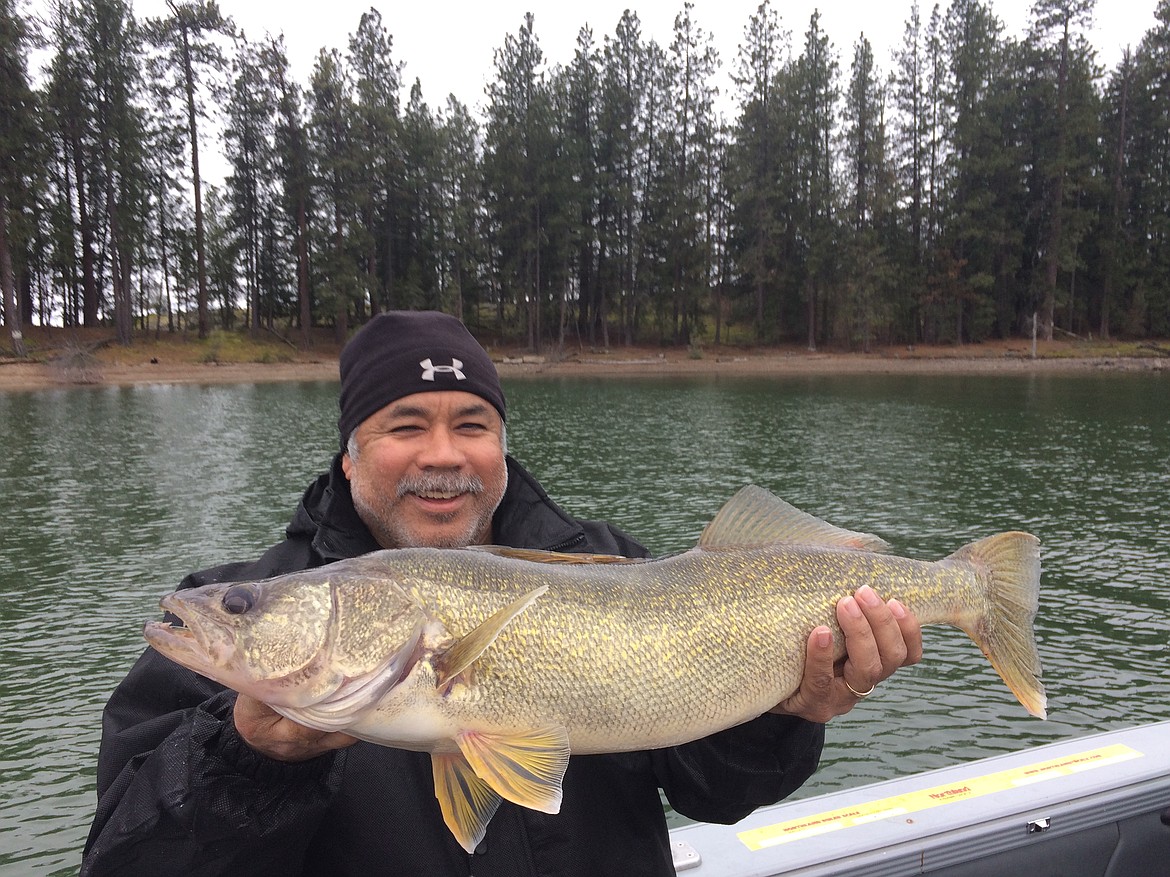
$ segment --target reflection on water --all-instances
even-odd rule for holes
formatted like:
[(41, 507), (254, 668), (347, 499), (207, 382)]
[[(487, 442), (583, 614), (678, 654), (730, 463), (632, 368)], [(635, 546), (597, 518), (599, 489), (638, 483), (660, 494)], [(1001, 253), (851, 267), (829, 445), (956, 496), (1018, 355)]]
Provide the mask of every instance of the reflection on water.
[(940, 558), (967, 542), (1006, 529), (1028, 529), (1041, 539), (1044, 559), (1043, 592), (1038, 628), (1050, 702), (1050, 720), (1042, 723), (1027, 716), (965, 636), (947, 628), (926, 631), (927, 661), (896, 676), (852, 715), (833, 721), (822, 769), (800, 794), (816, 793), (1069, 737), (1170, 717), (1170, 619), (1170, 533), (1164, 515), (1170, 492), (1170, 418), (1155, 400), (1170, 398), (1165, 376), (967, 377), (884, 376), (670, 382), (563, 381), (510, 387), (515, 452), (545, 476), (547, 489), (577, 512), (612, 519), (660, 553), (689, 548), (720, 503), (746, 482), (755, 482), (837, 524), (880, 534), (901, 554), (924, 559)]
[(329, 460), (334, 435), (336, 387), (325, 384), (292, 386), (90, 388), (30, 394), (0, 394), (0, 485), (8, 511), (0, 542), (0, 652), (3, 656), (0, 723), (0, 875), (75, 873), (95, 801), (95, 757), (103, 702), (142, 648), (141, 623), (157, 614), (157, 601), (185, 572), (221, 559), (248, 559), (277, 538), (306, 481)]
[[(1040, 536), (1044, 552), (1043, 601), (1038, 624), (1052, 719), (1043, 723), (1027, 717), (965, 636), (948, 629), (927, 631), (928, 660), (889, 681), (852, 715), (832, 722), (824, 765), (804, 793), (818, 792), (1072, 736), (1170, 717), (1168, 675), (1170, 536), (1163, 509), (1170, 492), (1170, 430), (1163, 407), (1170, 381), (1154, 374), (1026, 377), (815, 377), (774, 380), (531, 380), (507, 385), (511, 451), (542, 478), (551, 495), (577, 515), (608, 518), (661, 554), (688, 548), (721, 502), (746, 483), (755, 482), (836, 524), (878, 533), (903, 554), (932, 559), (991, 532), (1020, 527)], [(278, 538), (301, 491), (335, 451), (336, 385), (321, 383), (226, 387), (160, 386), (0, 395), (0, 483), (8, 512), (0, 544), (0, 703), (0, 875), (74, 873), (93, 807), (94, 763), (102, 704), (142, 647), (141, 623), (155, 614), (158, 597), (192, 569), (231, 559), (249, 559)]]

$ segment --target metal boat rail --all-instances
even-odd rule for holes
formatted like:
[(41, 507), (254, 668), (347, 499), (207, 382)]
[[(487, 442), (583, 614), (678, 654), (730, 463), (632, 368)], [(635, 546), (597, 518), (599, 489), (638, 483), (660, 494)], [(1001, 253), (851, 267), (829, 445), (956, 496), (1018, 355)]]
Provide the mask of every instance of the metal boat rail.
[(897, 877), (928, 874), (943, 877), (1026, 875), (1030, 877), (1170, 877), (1170, 722), (1163, 722), (1051, 744), (761, 809), (734, 826), (690, 824), (671, 830), (676, 869), (688, 877)]

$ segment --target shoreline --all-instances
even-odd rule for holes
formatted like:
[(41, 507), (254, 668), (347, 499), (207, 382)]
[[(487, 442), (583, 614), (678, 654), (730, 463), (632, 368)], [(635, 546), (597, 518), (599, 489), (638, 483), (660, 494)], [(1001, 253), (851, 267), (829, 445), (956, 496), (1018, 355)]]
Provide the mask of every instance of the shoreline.
[[(693, 354), (686, 349), (618, 348), (605, 352), (575, 352), (561, 358), (488, 348), (502, 378), (551, 377), (739, 376), (752, 377), (852, 374), (939, 374), (974, 375), (1103, 371), (1136, 372), (1170, 372), (1170, 357), (1157, 348), (1152, 354), (1139, 355), (1094, 351), (1085, 355), (1069, 342), (1052, 342), (1039, 347), (1037, 358), (1031, 358), (1029, 345), (1017, 341), (959, 347), (916, 349), (882, 349), (870, 353), (813, 352), (802, 349), (719, 349)], [(215, 384), (338, 380), (336, 351), (321, 351), (313, 357), (273, 362), (196, 362), (165, 359), (152, 349), (134, 355), (106, 349), (78, 364), (65, 364), (61, 359), (44, 362), (0, 360), (0, 392), (34, 391), (72, 387), (129, 386), (156, 384)]]

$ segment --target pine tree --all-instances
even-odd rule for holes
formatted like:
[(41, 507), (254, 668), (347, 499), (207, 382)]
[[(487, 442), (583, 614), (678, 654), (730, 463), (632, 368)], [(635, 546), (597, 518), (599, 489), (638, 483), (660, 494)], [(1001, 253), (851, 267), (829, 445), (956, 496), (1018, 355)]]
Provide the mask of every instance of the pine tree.
[(545, 233), (544, 196), (544, 172), (550, 128), (548, 86), (543, 77), (543, 54), (534, 30), (534, 18), (530, 13), (517, 33), (507, 35), (503, 46), (494, 52), (496, 79), (487, 86), (488, 102), (484, 152), (485, 191), (491, 217), (493, 242), (500, 278), (500, 304), (511, 297), (523, 317), (523, 327), (530, 349), (541, 350), (544, 332), (544, 290), (541, 253)]
[(306, 349), (312, 345), (313, 306), (310, 272), (310, 226), (312, 178), (311, 174), (308, 137), (303, 112), (301, 90), (289, 77), (287, 56), (281, 39), (270, 39), (263, 55), (264, 65), (272, 78), (278, 98), (278, 114), (274, 132), (275, 171), (281, 191), (284, 220), (293, 242), (296, 282), (296, 311), (300, 332), (300, 345)]
[(692, 16), (693, 2), (685, 0), (683, 11), (675, 16), (674, 35), (668, 55), (668, 70), (670, 75), (671, 125), (664, 141), (672, 170), (664, 217), (669, 231), (670, 307), (671, 335), (675, 343), (689, 344), (699, 319), (701, 303), (704, 298), (706, 267), (711, 257), (704, 237), (705, 191), (703, 176), (712, 156), (716, 125), (713, 107), (717, 91), (712, 81), (718, 68), (718, 58), (711, 35), (699, 26)]
[(639, 231), (636, 273), (637, 284), (631, 304), (634, 310), (628, 317), (632, 332), (636, 332), (643, 317), (653, 313), (661, 338), (666, 321), (665, 312), (671, 298), (674, 280), (672, 253), (674, 233), (670, 220), (674, 196), (677, 165), (671, 139), (674, 135), (672, 85), (666, 52), (655, 41), (646, 45), (643, 90), (642, 123), (639, 130), (639, 184), (641, 188), (638, 223)]
[[(244, 42), (238, 46), (223, 138), (231, 170), (226, 182), (230, 216), (242, 261), (249, 330), (254, 336), (259, 334), (265, 310), (270, 329), (277, 295), (275, 266), (269, 259), (267, 284), (261, 276), (275, 198), (273, 187), (275, 156), (274, 137), (279, 96), (267, 65), (263, 46)], [(232, 326), (233, 308), (228, 307), (221, 316), (224, 329)]]
[(839, 93), (837, 83), (838, 63), (828, 36), (821, 28), (819, 12), (813, 12), (805, 35), (804, 50), (797, 62), (793, 77), (794, 109), (798, 122), (794, 132), (799, 192), (797, 198), (799, 215), (797, 236), (803, 243), (800, 255), (802, 267), (802, 297), (806, 307), (808, 349), (816, 350), (819, 325), (829, 325), (818, 309), (818, 299), (827, 310), (823, 297), (835, 271), (836, 249), (833, 130)]
[(401, 122), (401, 147), (406, 173), (402, 185), (404, 199), (403, 230), (405, 238), (402, 255), (403, 281), (402, 299), (412, 306), (444, 310), (440, 257), (441, 246), (440, 217), (441, 172), (438, 123), (430, 108), (423, 99), (421, 83), (415, 79)]
[(73, 8), (59, 1), (53, 8), (51, 43), (55, 48), (44, 98), (44, 113), (53, 151), (49, 174), (56, 195), (50, 214), (53, 242), (53, 266), (64, 280), (63, 320), (65, 325), (97, 326), (102, 296), (97, 276), (97, 216), (91, 204), (90, 155), (92, 147), (93, 113), (88, 100), (83, 53)]
[[(566, 182), (576, 214), (571, 220), (570, 234), (573, 240), (576, 275), (571, 281), (577, 292), (578, 308), (577, 331), (593, 342), (606, 332), (605, 322), (608, 314), (608, 288), (600, 281), (609, 255), (599, 239), (599, 217), (601, 196), (600, 153), (601, 54), (596, 45), (590, 28), (584, 27), (579, 30), (573, 61), (565, 74), (567, 81), (564, 127), (568, 178)], [(562, 318), (562, 346), (565, 322)]]
[(927, 87), (927, 61), (922, 22), (918, 2), (914, 0), (909, 19), (904, 25), (903, 43), (895, 52), (896, 69), (894, 74), (893, 105), (899, 111), (901, 120), (898, 149), (900, 181), (908, 199), (908, 218), (912, 238), (915, 264), (920, 264), (923, 250), (923, 232), (928, 149), (926, 132), (929, 126)]
[(1090, 27), (1095, 0), (1036, 0), (1032, 8), (1034, 20), (1032, 37), (1038, 44), (1044, 60), (1043, 71), (1052, 75), (1054, 80), (1053, 106), (1047, 108), (1054, 123), (1054, 141), (1046, 152), (1047, 228), (1044, 237), (1045, 270), (1041, 311), (1041, 325), (1045, 339), (1051, 341), (1055, 322), (1056, 288), (1063, 253), (1068, 250), (1066, 219), (1066, 186), (1070, 164), (1068, 110), (1070, 69), (1077, 27)]
[(844, 334), (850, 344), (858, 344), (867, 353), (875, 332), (884, 328), (889, 319), (886, 297), (890, 272), (889, 256), (884, 235), (893, 206), (892, 175), (887, 161), (885, 131), (885, 93), (876, 70), (871, 46), (863, 33), (856, 44), (844, 114), (846, 122), (843, 155), (848, 164), (851, 183), (851, 220), (848, 239), (851, 269), (843, 280), (846, 292), (840, 334)]
[(308, 97), (312, 156), (316, 171), (314, 203), (320, 212), (317, 218), (322, 256), (318, 261), (318, 292), (324, 309), (333, 314), (335, 340), (342, 344), (348, 335), (351, 307), (360, 308), (363, 297), (357, 259), (352, 244), (353, 228), (360, 222), (355, 210), (354, 188), (357, 184), (359, 156), (355, 149), (352, 126), (354, 117), (352, 85), (339, 51), (322, 49), (318, 54), (311, 77)]
[(199, 154), (199, 120), (202, 115), (199, 93), (201, 85), (210, 85), (214, 93), (215, 82), (205, 83), (205, 77), (213, 78), (227, 70), (227, 61), (214, 39), (214, 35), (231, 36), (235, 33), (234, 23), (223, 17), (215, 0), (197, 0), (181, 3), (168, 0), (172, 15), (168, 18), (150, 20), (146, 27), (151, 42), (165, 50), (166, 67), (173, 78), (174, 86), (184, 97), (187, 111), (187, 133), (191, 159), (192, 192), (194, 207), (197, 280), (198, 333), (200, 338), (208, 337), (210, 329), (206, 267), (207, 258), (202, 201), (202, 183)]
[(143, 45), (142, 32), (131, 13), (129, 5), (119, 0), (98, 0), (79, 10), (77, 23), (92, 103), (93, 136), (89, 177), (91, 202), (99, 206), (104, 230), (113, 301), (113, 315), (118, 343), (131, 344), (134, 306), (132, 291), (135, 257), (144, 238), (150, 182), (144, 171), (146, 142), (145, 113), (140, 103), (143, 90), (142, 65)]
[(1021, 250), (1024, 159), (1020, 140), (1022, 124), (1019, 96), (1026, 80), (1016, 47), (1002, 40), (1002, 22), (979, 0), (956, 0), (948, 11), (943, 28), (948, 69), (945, 216), (932, 279), (935, 294), (932, 306), (926, 314), (929, 340), (976, 340), (988, 333), (998, 320), (1010, 320), (1010, 285), (1019, 265)]
[(146, 172), (151, 182), (153, 214), (150, 218), (149, 248), (142, 256), (153, 282), (157, 282), (157, 291), (152, 295), (142, 316), (145, 325), (152, 308), (156, 313), (156, 336), (161, 333), (162, 317), (166, 313), (168, 333), (174, 333), (185, 314), (175, 306), (173, 290), (175, 250), (177, 237), (188, 229), (180, 229), (180, 224), (186, 222), (190, 212), (184, 194), (186, 187), (183, 179), (184, 157), (187, 129), (183, 113), (176, 114), (171, 111), (168, 86), (164, 78), (151, 76), (147, 85), (149, 95), (148, 106)]
[(782, 118), (783, 106), (783, 80), (789, 36), (782, 28), (769, 0), (765, 0), (748, 22), (739, 51), (738, 68), (733, 78), (739, 90), (739, 115), (733, 130), (728, 168), (733, 230), (732, 246), (739, 271), (750, 296), (755, 338), (765, 338), (765, 308), (770, 301), (776, 312), (775, 327), (780, 333), (779, 278), (783, 252), (785, 200), (781, 187), (783, 144)]
[[(598, 225), (599, 253), (598, 282), (604, 290), (618, 289), (616, 305), (622, 337), (626, 345), (633, 342), (637, 321), (640, 209), (639, 205), (646, 191), (642, 160), (647, 48), (641, 40), (640, 23), (635, 13), (625, 10), (612, 36), (605, 36), (603, 51), (603, 67), (598, 128), (598, 167), (599, 186)], [(609, 296), (603, 293), (600, 303), (604, 313), (598, 315), (602, 335), (592, 340), (608, 349), (610, 341), (608, 332)]]
[(1133, 239), (1137, 242), (1134, 289), (1124, 307), (1121, 330), (1132, 336), (1164, 336), (1170, 333), (1170, 0), (1159, 0), (1155, 14), (1158, 23), (1143, 37), (1134, 56), (1135, 72), (1132, 106), (1133, 134), (1127, 160), (1132, 181), (1129, 197)]
[(1097, 331), (1102, 339), (1110, 339), (1112, 327), (1112, 311), (1116, 307), (1119, 294), (1129, 285), (1133, 256), (1133, 240), (1128, 228), (1129, 198), (1132, 181), (1129, 176), (1127, 156), (1131, 148), (1131, 105), (1135, 72), (1132, 51), (1127, 47), (1120, 62), (1109, 79), (1104, 100), (1102, 129), (1104, 134), (1105, 161), (1103, 166), (1109, 189), (1102, 225), (1101, 256), (1101, 293), (1097, 318)]
[(12, 0), (0, 0), (0, 288), (3, 319), (15, 356), (26, 357), (23, 335), (24, 316), (18, 302), (14, 251), (23, 248), (29, 234), (20, 219), (26, 203), (32, 180), (36, 175), (37, 109), (27, 75), (26, 51), (30, 38), (29, 24), (16, 13)]
[(446, 281), (443, 298), (450, 303), (452, 312), (461, 319), (465, 317), (470, 293), (476, 293), (474, 313), (478, 315), (479, 294), (478, 267), (483, 257), (479, 246), (481, 217), (482, 173), (478, 153), (479, 128), (469, 109), (450, 94), (439, 129), (442, 182), (440, 217), (442, 224), (442, 247)]
[(403, 65), (393, 59), (393, 40), (377, 10), (372, 8), (361, 16), (357, 31), (350, 37), (347, 61), (353, 81), (353, 147), (358, 157), (354, 166), (354, 210), (361, 219), (352, 230), (353, 243), (361, 255), (364, 271), (364, 281), (372, 313), (408, 303), (409, 297), (400, 302), (397, 284), (415, 268), (408, 253), (400, 253), (419, 233), (419, 229), (405, 227), (410, 196), (404, 179), (409, 172), (409, 164), (404, 165), (400, 113)]

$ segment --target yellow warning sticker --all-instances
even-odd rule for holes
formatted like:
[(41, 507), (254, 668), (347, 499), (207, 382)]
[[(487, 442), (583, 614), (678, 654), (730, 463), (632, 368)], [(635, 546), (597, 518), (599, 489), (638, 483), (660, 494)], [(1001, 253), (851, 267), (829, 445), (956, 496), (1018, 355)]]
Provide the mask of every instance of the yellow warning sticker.
[(741, 832), (737, 836), (751, 850), (759, 850), (799, 839), (827, 833), (973, 798), (1106, 766), (1142, 757), (1142, 753), (1122, 744), (1111, 746), (968, 779), (952, 784), (912, 791), (905, 794), (855, 805)]

